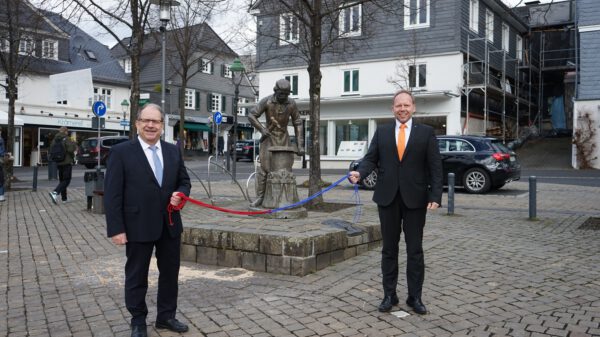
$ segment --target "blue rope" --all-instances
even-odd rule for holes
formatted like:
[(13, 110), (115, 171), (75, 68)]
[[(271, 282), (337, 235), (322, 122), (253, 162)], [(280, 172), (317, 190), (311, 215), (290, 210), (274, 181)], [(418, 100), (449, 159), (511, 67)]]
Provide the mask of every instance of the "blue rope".
[[(308, 201), (312, 200), (321, 195), (327, 192), (343, 182), (343, 181), (347, 179), (348, 175), (344, 176), (334, 183), (326, 188), (303, 200), (301, 200), (293, 204), (286, 206), (285, 206), (278, 208), (272, 209), (270, 213), (273, 213), (285, 210), (296, 207), (308, 202)], [(355, 185), (355, 191), (357, 188), (356, 183)]]
[(353, 201), (355, 201), (356, 207), (354, 213), (353, 220), (353, 224), (355, 224), (359, 221), (362, 214), (362, 209), (358, 187), (358, 184), (354, 184), (354, 192), (352, 198)]

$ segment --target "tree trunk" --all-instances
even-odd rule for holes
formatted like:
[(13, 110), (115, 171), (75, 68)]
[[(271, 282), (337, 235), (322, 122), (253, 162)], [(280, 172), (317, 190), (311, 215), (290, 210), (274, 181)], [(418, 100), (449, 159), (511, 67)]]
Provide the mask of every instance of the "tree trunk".
[[(309, 179), (309, 195), (313, 195), (321, 191), (321, 185), (320, 148), (319, 140), (320, 118), (321, 76), (320, 68), (322, 48), (321, 41), (321, 0), (315, 0), (310, 39), (311, 37), (310, 56), (308, 70), (310, 81), (309, 87), (310, 103), (309, 102), (311, 133), (310, 137), (311, 141)], [(310, 201), (311, 205), (322, 203), (323, 199), (322, 195)]]

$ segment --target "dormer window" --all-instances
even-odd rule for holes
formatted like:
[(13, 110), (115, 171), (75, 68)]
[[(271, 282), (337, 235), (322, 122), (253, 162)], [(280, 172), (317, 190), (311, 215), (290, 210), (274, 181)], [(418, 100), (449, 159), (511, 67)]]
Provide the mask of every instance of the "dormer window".
[(128, 74), (132, 72), (132, 66), (131, 59), (129, 58), (125, 58), (120, 60), (120, 64), (126, 74), (127, 72)]
[(88, 59), (93, 61), (97, 61), (97, 58), (94, 52), (90, 50), (86, 49), (85, 51), (84, 49), (85, 54)]
[(58, 60), (58, 41), (54, 40), (48, 40), (48, 39), (42, 41), (42, 58), (50, 59), (54, 60)]
[(23, 36), (19, 42), (19, 54), (25, 55), (29, 55), (33, 56), (35, 48), (35, 43), (33, 39), (31, 37)]

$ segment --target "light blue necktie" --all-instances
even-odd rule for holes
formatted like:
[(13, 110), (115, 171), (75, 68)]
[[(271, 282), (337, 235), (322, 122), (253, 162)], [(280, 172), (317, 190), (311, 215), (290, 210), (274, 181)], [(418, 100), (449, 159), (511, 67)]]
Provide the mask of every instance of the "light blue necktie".
[(157, 149), (159, 149), (155, 146), (150, 146), (150, 148), (152, 152), (152, 156), (155, 170), (154, 169), (155, 176), (160, 186), (161, 185), (162, 187), (163, 169), (161, 162), (157, 153)]

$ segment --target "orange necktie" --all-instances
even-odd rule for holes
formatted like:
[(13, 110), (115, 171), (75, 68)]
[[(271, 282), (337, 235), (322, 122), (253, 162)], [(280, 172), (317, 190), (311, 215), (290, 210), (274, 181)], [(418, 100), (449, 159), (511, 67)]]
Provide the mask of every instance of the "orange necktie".
[(404, 152), (405, 152), (405, 134), (406, 124), (402, 123), (400, 127), (400, 129), (398, 133), (397, 146), (398, 156), (400, 161), (402, 160)]

